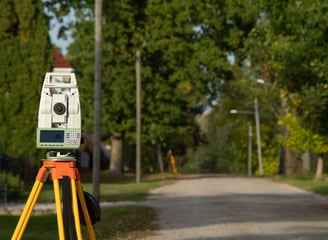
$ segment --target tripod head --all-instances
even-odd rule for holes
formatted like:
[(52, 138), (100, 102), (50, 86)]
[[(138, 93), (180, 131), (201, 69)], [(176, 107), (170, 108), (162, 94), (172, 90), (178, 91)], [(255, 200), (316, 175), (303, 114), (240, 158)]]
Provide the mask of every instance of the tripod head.
[(46, 154), (46, 159), (49, 160), (63, 160), (67, 161), (67, 160), (71, 161), (75, 161), (76, 160), (75, 155), (73, 152), (74, 151), (48, 151)]

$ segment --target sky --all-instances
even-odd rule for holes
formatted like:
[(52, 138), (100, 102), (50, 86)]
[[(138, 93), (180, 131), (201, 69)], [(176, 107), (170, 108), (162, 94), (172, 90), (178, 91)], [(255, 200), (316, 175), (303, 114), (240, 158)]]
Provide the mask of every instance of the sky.
[(57, 36), (59, 27), (59, 23), (55, 28), (50, 30), (49, 33), (50, 38), (53, 45), (54, 44), (58, 48), (63, 55), (66, 55), (67, 53), (67, 49), (68, 45), (72, 42), (72, 38), (66, 39), (68, 40), (62, 39), (58, 39)]
[(67, 39), (59, 39), (57, 35), (61, 25), (66, 24), (64, 25), (68, 25), (69, 22), (73, 21), (74, 16), (74, 12), (72, 10), (71, 12), (68, 16), (64, 18), (64, 22), (63, 24), (59, 23), (57, 19), (54, 16), (51, 20), (50, 23), (50, 27), (49, 34), (52, 44), (54, 44), (60, 50), (63, 55), (66, 55), (67, 53), (67, 48), (68, 46), (73, 40), (70, 34), (72, 33), (69, 30), (67, 33), (68, 36)]

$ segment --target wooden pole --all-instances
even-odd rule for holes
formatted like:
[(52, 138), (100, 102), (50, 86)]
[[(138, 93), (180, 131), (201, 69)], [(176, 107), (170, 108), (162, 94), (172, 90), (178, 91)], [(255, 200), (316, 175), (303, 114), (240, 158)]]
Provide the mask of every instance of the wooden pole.
[(248, 134), (248, 175), (249, 177), (252, 176), (252, 135), (253, 137), (252, 129), (252, 125), (249, 125)]
[(254, 103), (254, 107), (255, 119), (256, 127), (257, 141), (258, 157), (259, 171), (259, 175), (262, 176), (264, 175), (264, 173), (262, 161), (262, 154), (261, 141), (260, 128), (260, 124), (259, 111), (258, 102), (257, 98), (255, 98)]
[(94, 92), (94, 131), (93, 154), (93, 194), (95, 198), (99, 201), (100, 197), (100, 161), (101, 153), (100, 155), (101, 133), (101, 100), (102, 66), (102, 0), (96, 0), (95, 3), (95, 69)]
[(136, 131), (136, 182), (139, 183), (141, 179), (141, 55), (139, 49), (136, 53), (136, 124), (137, 122)]

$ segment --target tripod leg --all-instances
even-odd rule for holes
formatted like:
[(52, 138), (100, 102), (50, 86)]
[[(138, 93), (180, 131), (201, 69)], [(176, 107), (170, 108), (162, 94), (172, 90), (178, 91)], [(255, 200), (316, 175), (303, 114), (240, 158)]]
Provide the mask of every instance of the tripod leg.
[(63, 221), (62, 210), (61, 206), (60, 191), (59, 183), (58, 179), (53, 179), (54, 192), (55, 198), (56, 210), (57, 216), (57, 220), (59, 239), (61, 240), (65, 240), (64, 230)]
[(81, 206), (83, 213), (84, 218), (86, 223), (89, 235), (90, 240), (94, 240), (96, 239), (93, 227), (91, 223), (91, 222), (87, 208), (84, 196), (81, 185), (80, 181), (76, 181), (76, 183), (77, 191)]
[(33, 209), (40, 193), (43, 186), (43, 182), (41, 182), (38, 180), (36, 180), (34, 184), (25, 206), (15, 230), (11, 239), (14, 240), (18, 240), (22, 238), (22, 236), (27, 224), (30, 217)]
[(77, 234), (78, 240), (82, 240), (82, 236), (80, 222), (79, 216), (78, 203), (77, 198), (76, 183), (74, 179), (71, 179), (71, 183), (72, 199), (72, 203), (74, 219), (76, 232)]

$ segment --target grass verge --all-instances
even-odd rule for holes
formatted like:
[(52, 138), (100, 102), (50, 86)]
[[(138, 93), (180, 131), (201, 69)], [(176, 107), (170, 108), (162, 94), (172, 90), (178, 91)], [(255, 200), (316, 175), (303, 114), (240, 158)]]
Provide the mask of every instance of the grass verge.
[[(117, 240), (130, 240), (142, 237), (151, 233), (151, 230), (155, 228), (153, 222), (156, 218), (156, 212), (151, 208), (140, 206), (128, 206), (124, 207), (118, 207), (102, 210), (100, 222), (96, 223), (94, 227), (97, 239), (104, 240), (110, 239)], [(139, 201), (144, 200), (150, 190), (161, 186), (169, 184), (174, 182), (175, 176), (170, 174), (157, 174), (144, 176), (141, 183), (136, 183), (133, 176), (126, 176), (118, 178), (111, 178), (106, 173), (102, 173), (101, 180), (101, 201)], [(27, 227), (24, 233), (24, 239), (30, 240), (45, 239), (58, 239), (58, 235), (56, 215), (47, 215), (31, 216)], [(19, 216), (0, 216), (0, 239), (9, 239), (13, 233), (18, 221)], [(54, 201), (53, 184), (49, 181), (45, 184), (37, 201)], [(82, 186), (85, 191), (92, 192), (92, 184), (90, 179), (89, 173), (85, 173), (81, 175)], [(26, 201), (32, 187), (30, 184), (21, 200)], [(87, 236), (86, 228), (82, 225), (83, 236)]]
[[(171, 174), (157, 174), (145, 175), (140, 183), (136, 183), (134, 175), (126, 175), (122, 177), (110, 177), (107, 172), (101, 172), (100, 201), (140, 201), (144, 200), (150, 190), (165, 185), (169, 184), (174, 182), (175, 176)], [(47, 181), (44, 185), (40, 194), (38, 201), (54, 201), (53, 185), (51, 181)], [(81, 173), (81, 184), (84, 190), (91, 193), (92, 191), (92, 185), (91, 176), (89, 172)], [(32, 188), (31, 184), (26, 187), (21, 199), (25, 202)]]
[(118, 240), (132, 240), (143, 237), (147, 235), (151, 234), (152, 230), (156, 227), (153, 223), (156, 217), (156, 213), (153, 209), (148, 207), (134, 206), (130, 206), (128, 207), (123, 207), (115, 208), (107, 210), (102, 213), (102, 217), (104, 220), (99, 222), (95, 226), (96, 235), (97, 239), (101, 239), (105, 240), (109, 239)]
[[(111, 239), (114, 240), (130, 240), (140, 238), (150, 234), (152, 229), (155, 227), (152, 223), (156, 216), (155, 211), (151, 208), (139, 206), (129, 206), (125, 207), (120, 207), (108, 209), (102, 211), (101, 221), (94, 225), (94, 230), (96, 235), (96, 239), (103, 240)], [(52, 214), (50, 215), (40, 215), (31, 217), (23, 235), (23, 239), (28, 240), (36, 240), (40, 239), (55, 240), (59, 239), (58, 234), (56, 216)], [(10, 239), (16, 226), (19, 216), (0, 216), (0, 239)], [(82, 226), (83, 236), (88, 239), (88, 233), (85, 226)]]
[(313, 180), (313, 175), (300, 175), (298, 176), (277, 176), (273, 179), (281, 182), (286, 183), (305, 190), (308, 191), (322, 195), (328, 195), (328, 185), (326, 180), (322, 181), (317, 181)]

